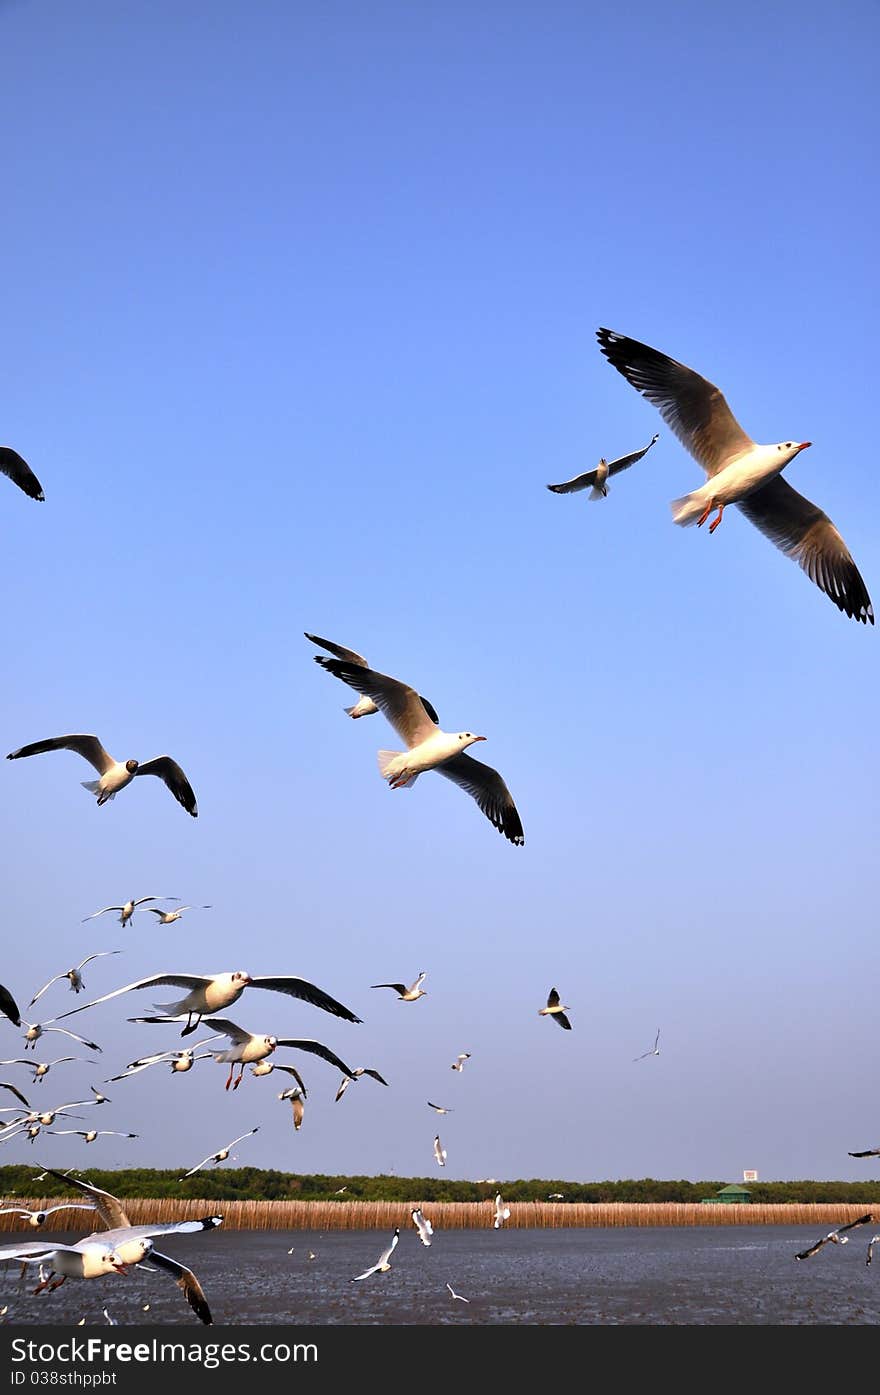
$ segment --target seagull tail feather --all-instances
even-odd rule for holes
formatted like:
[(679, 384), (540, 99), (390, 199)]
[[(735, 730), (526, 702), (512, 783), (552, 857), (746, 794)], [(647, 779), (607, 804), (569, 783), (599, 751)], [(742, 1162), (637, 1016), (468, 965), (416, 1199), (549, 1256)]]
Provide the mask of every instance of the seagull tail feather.
[(100, 781), (97, 780), (93, 781), (82, 781), (81, 784), (83, 788), (93, 794), (97, 794), (99, 790)]
[(399, 778), (405, 769), (405, 753), (380, 749), (377, 753), (377, 759), (380, 772), (385, 779), (396, 789), (401, 788), (412, 788), (418, 777), (418, 772), (405, 779)]
[(599, 487), (593, 485), (588, 496), (588, 501), (598, 501), (606, 497), (611, 488), (607, 484), (603, 487)]
[(707, 498), (703, 489), (697, 490), (671, 501), (671, 508), (674, 522), (681, 526), (688, 526), (694, 523), (705, 512)]

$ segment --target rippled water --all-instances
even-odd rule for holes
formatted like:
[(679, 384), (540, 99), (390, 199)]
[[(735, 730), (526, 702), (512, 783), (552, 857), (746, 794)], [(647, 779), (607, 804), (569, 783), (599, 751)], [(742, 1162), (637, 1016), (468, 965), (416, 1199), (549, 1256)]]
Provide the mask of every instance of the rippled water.
[[(250, 1323), (394, 1325), (409, 1324), (646, 1324), (653, 1325), (870, 1324), (880, 1318), (880, 1258), (869, 1268), (865, 1263), (869, 1228), (856, 1234), (845, 1247), (827, 1246), (806, 1262), (793, 1257), (822, 1233), (822, 1227), (726, 1227), (480, 1231), (437, 1231), (430, 1249), (421, 1245), (415, 1232), (403, 1232), (389, 1271), (353, 1285), (351, 1278), (373, 1264), (391, 1237), (380, 1231), (316, 1232), (221, 1232), (163, 1242), (163, 1250), (191, 1266), (200, 1277), (217, 1325)], [(198, 1324), (170, 1277), (140, 1270), (87, 1282), (68, 1280), (58, 1292), (32, 1297), (36, 1270), (30, 1266), (25, 1286), (19, 1286), (17, 1265), (7, 1265), (0, 1276), (0, 1305), (9, 1304), (6, 1323), (103, 1323), (103, 1306), (121, 1323)], [(444, 1287), (447, 1281), (471, 1303), (455, 1302)]]

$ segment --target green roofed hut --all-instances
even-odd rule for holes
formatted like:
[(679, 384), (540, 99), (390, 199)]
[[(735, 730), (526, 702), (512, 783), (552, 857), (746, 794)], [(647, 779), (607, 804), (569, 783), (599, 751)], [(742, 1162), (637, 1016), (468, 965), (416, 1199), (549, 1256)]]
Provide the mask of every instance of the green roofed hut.
[(721, 1188), (714, 1197), (702, 1199), (702, 1204), (742, 1204), (751, 1202), (751, 1193), (747, 1188), (736, 1184), (730, 1184)]

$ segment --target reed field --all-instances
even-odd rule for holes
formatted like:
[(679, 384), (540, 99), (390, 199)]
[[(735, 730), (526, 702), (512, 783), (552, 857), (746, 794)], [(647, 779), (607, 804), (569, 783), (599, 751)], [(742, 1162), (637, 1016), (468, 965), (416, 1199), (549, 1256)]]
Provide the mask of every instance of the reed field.
[[(385, 1230), (412, 1225), (410, 1211), (421, 1205), (437, 1229), (484, 1229), (492, 1225), (495, 1199), (482, 1202), (364, 1201), (294, 1201), (182, 1199), (125, 1199), (124, 1206), (132, 1224), (162, 1223), (222, 1213), (225, 1230), (257, 1231), (272, 1230)], [(790, 1203), (710, 1204), (678, 1203), (587, 1203), (509, 1202), (511, 1216), (503, 1228), (636, 1227), (747, 1225), (841, 1225), (866, 1213), (866, 1204)], [(0, 1215), (0, 1231), (26, 1233), (30, 1240), (41, 1235), (13, 1215)], [(84, 1212), (61, 1213), (54, 1222), (58, 1231), (71, 1219), (77, 1231), (90, 1228)], [(56, 1197), (14, 1198), (14, 1202), (35, 1211), (58, 1201)], [(102, 1229), (96, 1213), (95, 1228)], [(880, 1222), (880, 1208), (874, 1213)]]

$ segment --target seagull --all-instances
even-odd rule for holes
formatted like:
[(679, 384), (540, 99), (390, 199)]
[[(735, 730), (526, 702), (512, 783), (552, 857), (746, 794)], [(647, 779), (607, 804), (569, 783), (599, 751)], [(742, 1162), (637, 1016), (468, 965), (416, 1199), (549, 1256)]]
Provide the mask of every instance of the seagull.
[(227, 1160), (232, 1149), (237, 1143), (259, 1131), (259, 1125), (246, 1133), (232, 1140), (230, 1144), (203, 1159), (200, 1163), (183, 1175), (179, 1180), (184, 1180), (192, 1175), (209, 1163), (219, 1163)]
[(515, 845), (524, 844), (523, 828), (509, 789), (498, 772), (467, 755), (464, 748), (487, 738), (467, 732), (445, 733), (428, 715), (418, 694), (409, 686), (391, 677), (349, 662), (317, 655), (314, 659), (334, 676), (370, 698), (383, 713), (408, 748), (405, 752), (380, 750), (378, 754), (380, 772), (392, 789), (411, 788), (420, 773), (434, 769), (457, 784), (475, 799), (481, 810), (499, 832)]
[(264, 1060), (251, 1067), (251, 1074), (256, 1077), (267, 1075), (276, 1070), (293, 1076), (297, 1083), (303, 1099), (307, 1099), (307, 1091), (301, 1075), (294, 1066), (271, 1062)]
[[(354, 651), (304, 631), (306, 638), (339, 659), (366, 669), (369, 667), (367, 660)], [(376, 703), (369, 696), (363, 695), (353, 707), (347, 707), (343, 709), (353, 720), (375, 713), (380, 710)], [(439, 718), (435, 710), (428, 700), (420, 696), (420, 700), (428, 716), (433, 723), (439, 724)]]
[(118, 1325), (118, 1321), (110, 1315), (105, 1305), (102, 1311), (106, 1321), (108, 1325)]
[(185, 905), (167, 912), (155, 907), (149, 907), (147, 912), (157, 915), (158, 923), (162, 925), (170, 924), (178, 920), (186, 910), (197, 908), (205, 909), (212, 908), (210, 905), (204, 905), (197, 907), (190, 905)]
[(98, 772), (100, 777), (98, 781), (81, 782), (84, 788), (96, 796), (99, 806), (111, 800), (137, 776), (150, 775), (158, 776), (181, 805), (193, 817), (197, 817), (197, 806), (195, 794), (182, 768), (168, 755), (158, 756), (146, 762), (130, 759), (124, 762), (117, 762), (108, 754), (96, 736), (85, 734), (73, 734), (39, 741), (22, 747), (8, 754), (7, 759), (13, 760), (62, 749), (74, 751), (88, 761)]
[(339, 1101), (353, 1079), (358, 1080), (362, 1075), (367, 1075), (386, 1087), (389, 1083), (375, 1070), (368, 1068), (359, 1067), (354, 1069), (351, 1076), (344, 1076), (340, 1084), (335, 1098), (335, 1102)]
[(136, 908), (146, 902), (158, 899), (175, 900), (180, 898), (170, 897), (147, 896), (127, 901), (122, 905), (115, 905), (106, 907), (84, 918), (81, 923), (85, 923), (106, 913), (116, 911), (120, 912), (120, 923), (124, 928), (129, 922), (133, 922), (133, 915)]
[(43, 502), (45, 498), (41, 484), (32, 470), (20, 454), (10, 447), (0, 447), (0, 472), (8, 478), (22, 490), (28, 497), (36, 501)]
[(852, 1157), (859, 1158), (876, 1156), (880, 1156), (880, 1148), (874, 1148), (872, 1149), (854, 1152), (849, 1152), (848, 1155)]
[(444, 1115), (454, 1111), (445, 1107), (439, 1106), (429, 1101), (427, 1103), (429, 1107), (439, 1114)]
[(333, 1195), (341, 1195), (347, 1191), (347, 1184), (334, 1191)]
[(108, 1083), (125, 1079), (156, 1064), (165, 1063), (169, 1065), (172, 1073), (183, 1073), (189, 1071), (197, 1060), (212, 1059), (212, 1053), (208, 1052), (201, 1054), (201, 1048), (218, 1039), (216, 1034), (186, 1049), (157, 1053), (130, 1063), (122, 1073), (111, 1078)]
[(563, 1029), (571, 1030), (571, 1025), (564, 1011), (569, 1010), (567, 1005), (561, 1004), (559, 994), (556, 988), (551, 988), (547, 1001), (546, 1007), (538, 1010), (538, 1015), (551, 1015)]
[(92, 1092), (95, 1098), (92, 1102), (96, 1105), (100, 1105), (106, 1102), (112, 1102), (110, 1099), (94, 1086), (90, 1084), (89, 1088)]
[(509, 1207), (503, 1206), (501, 1194), (499, 1193), (495, 1197), (493, 1228), (500, 1229), (503, 1222), (509, 1219), (511, 1213)]
[(457, 1057), (456, 1062), (452, 1063), (451, 1069), (460, 1072), (463, 1070), (465, 1061), (470, 1059), (472, 1053), (466, 1052), (464, 1053), (460, 1053)]
[(87, 1237), (82, 1243), (103, 1241), (113, 1244), (115, 1259), (124, 1267), (137, 1264), (171, 1274), (190, 1306), (203, 1324), (210, 1325), (213, 1319), (201, 1285), (193, 1272), (175, 1260), (154, 1250), (153, 1239), (164, 1234), (191, 1233), (212, 1230), (222, 1223), (223, 1216), (209, 1216), (193, 1220), (132, 1227), (121, 1203), (116, 1197), (92, 1184), (48, 1168), (50, 1174), (78, 1189), (93, 1201), (107, 1230)]
[[(86, 1058), (78, 1058), (69, 1056), (55, 1059), (49, 1062), (38, 1062), (20, 1058), (4, 1061), (0, 1061), (0, 1065), (19, 1064), (29, 1067), (33, 1072), (33, 1083), (41, 1082), (52, 1066), (66, 1062), (85, 1061)], [(94, 1061), (89, 1064), (96, 1064)]]
[(869, 1266), (872, 1262), (874, 1245), (880, 1240), (880, 1235), (872, 1237), (872, 1238), (868, 1246), (866, 1260), (866, 1265)]
[(39, 1228), (43, 1226), (48, 1216), (59, 1211), (79, 1209), (86, 1210), (95, 1210), (94, 1204), (89, 1203), (62, 1203), (42, 1210), (31, 1210), (24, 1208), (7, 1208), (0, 1211), (0, 1215), (9, 1214), (18, 1216), (27, 1221), (28, 1225), (33, 1228)]
[(673, 518), (677, 524), (704, 523), (714, 508), (718, 511), (708, 530), (714, 533), (728, 504), (736, 503), (751, 522), (800, 566), (843, 613), (859, 621), (874, 623), (873, 609), (865, 584), (842, 537), (826, 514), (781, 479), (781, 472), (810, 442), (789, 441), (759, 446), (740, 427), (720, 390), (693, 370), (646, 345), (601, 327), (596, 333), (601, 351), (626, 380), (650, 401), (709, 477), (705, 486), (672, 502)]
[(433, 1149), (435, 1158), (439, 1166), (445, 1166), (447, 1155), (447, 1151), (441, 1147), (439, 1134), (434, 1138)]
[(345, 1020), (359, 1024), (361, 1020), (335, 999), (305, 979), (293, 976), (269, 976), (253, 977), (245, 971), (207, 975), (160, 973), (131, 983), (60, 1015), (58, 1021), (129, 992), (153, 987), (174, 986), (190, 990), (177, 1002), (156, 1005), (171, 1018), (187, 1016), (181, 1037), (196, 1031), (203, 1016), (229, 1007), (237, 1001), (248, 987), (280, 992), (307, 1002)]
[(828, 1242), (835, 1244), (847, 1244), (849, 1237), (844, 1233), (855, 1227), (870, 1223), (873, 1219), (872, 1213), (868, 1213), (855, 1220), (840, 1226), (820, 1239), (807, 1249), (795, 1255), (796, 1260), (803, 1260), (813, 1255)]
[(84, 987), (81, 971), (84, 966), (93, 960), (102, 957), (106, 957), (118, 954), (123, 951), (115, 950), (92, 954), (83, 959), (79, 964), (52, 978), (36, 993), (27, 1006), (32, 1006), (54, 982), (64, 979), (69, 980), (71, 990), (78, 994)]
[(470, 1303), (470, 1300), (456, 1293), (450, 1284), (447, 1281), (446, 1286), (453, 1300), (461, 1301), (466, 1303)]
[(426, 1247), (430, 1247), (433, 1233), (433, 1227), (431, 1221), (423, 1216), (421, 1209), (419, 1208), (411, 1211), (411, 1218), (418, 1232), (419, 1238), (422, 1244)]
[(547, 485), (548, 490), (557, 494), (576, 493), (590, 486), (589, 500), (594, 501), (607, 496), (608, 492), (607, 479), (627, 469), (642, 459), (659, 438), (659, 434), (655, 434), (647, 446), (637, 451), (611, 461), (601, 458), (597, 467), (593, 470), (575, 477), (563, 483)]
[(17, 1027), (21, 1025), (21, 1015), (14, 999), (9, 991), (2, 985), (0, 985), (0, 1011)]
[(397, 992), (399, 999), (408, 1002), (417, 1000), (422, 996), (427, 996), (426, 990), (421, 989), (421, 985), (426, 977), (426, 972), (420, 972), (415, 982), (408, 987), (401, 983), (384, 983), (371, 986), (371, 988), (390, 988)]
[(290, 1100), (292, 1106), (294, 1127), (297, 1132), (301, 1127), (304, 1115), (304, 1099), (303, 1090), (296, 1086), (284, 1090), (278, 1094), (279, 1101)]
[(101, 1053), (102, 1049), (99, 1045), (71, 1031), (50, 1024), (60, 1020), (60, 1016), (43, 1023), (28, 1023), (24, 1018), (20, 1024), (28, 1028), (25, 1034), (26, 1050), (30, 1045), (31, 1049), (35, 1049), (37, 1040), (47, 1032), (54, 1032), (66, 1035), (79, 1042), (91, 1050)]
[(64, 1129), (52, 1131), (52, 1136), (71, 1135), (76, 1135), (82, 1137), (87, 1144), (94, 1142), (99, 1136), (118, 1136), (130, 1139), (138, 1138), (139, 1134), (128, 1132), (123, 1132), (112, 1130), (93, 1130), (85, 1131)]
[[(213, 1053), (216, 1062), (230, 1063), (230, 1072), (224, 1088), (230, 1089), (236, 1063), (240, 1065), (240, 1072), (233, 1088), (237, 1089), (243, 1077), (245, 1065), (257, 1062), (272, 1054), (279, 1047), (288, 1047), (317, 1055), (334, 1066), (343, 1074), (351, 1076), (352, 1072), (339, 1057), (323, 1044), (312, 1039), (284, 1039), (268, 1035), (258, 1035), (249, 1033), (227, 1019), (213, 1019), (206, 1019), (206, 1025), (216, 1029), (219, 1034), (228, 1037), (233, 1044), (226, 1050)], [(161, 1021), (165, 1019), (131, 1019), (137, 1021)]]
[(548, 1194), (548, 1199), (553, 1200), (559, 1200), (564, 1199), (564, 1194), (557, 1193)]
[(399, 1228), (396, 1228), (390, 1244), (381, 1254), (375, 1264), (363, 1273), (355, 1277), (350, 1281), (355, 1282), (365, 1279), (378, 1272), (382, 1274), (391, 1270), (390, 1257), (399, 1242)]
[(659, 1056), (660, 1053), (659, 1046), (660, 1029), (658, 1029), (655, 1037), (655, 1041), (653, 1047), (638, 1057), (633, 1059), (635, 1061), (639, 1061), (649, 1056)]
[(125, 1272), (120, 1258), (110, 1244), (89, 1240), (82, 1240), (73, 1245), (51, 1245), (35, 1242), (0, 1247), (0, 1261), (16, 1260), (23, 1264), (38, 1264), (47, 1268), (33, 1294), (58, 1288), (68, 1278), (93, 1279), (107, 1274)]

